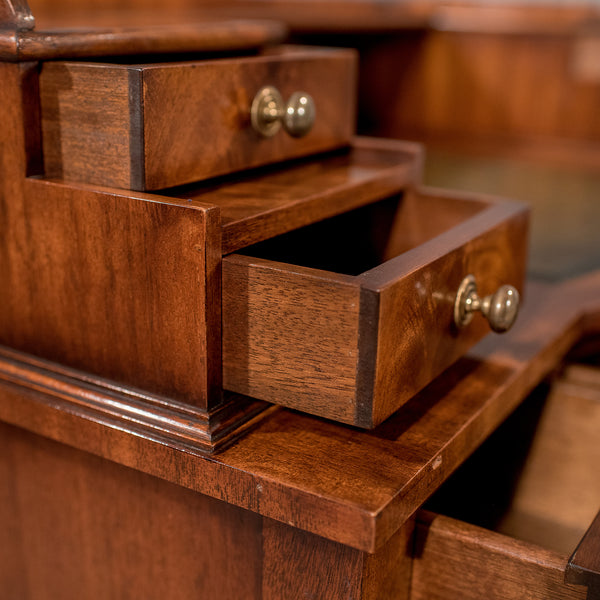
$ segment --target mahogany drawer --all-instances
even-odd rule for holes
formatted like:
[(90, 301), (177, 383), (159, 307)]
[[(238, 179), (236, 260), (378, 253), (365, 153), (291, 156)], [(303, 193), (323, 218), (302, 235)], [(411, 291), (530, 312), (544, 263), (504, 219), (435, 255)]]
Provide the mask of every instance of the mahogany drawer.
[[(356, 57), (354, 51), (286, 46), (264, 51), (258, 55), (151, 64), (76, 62), (44, 62), (40, 78), (45, 175), (68, 180), (138, 190), (152, 190), (176, 186), (258, 166), (324, 151), (347, 144), (354, 131)], [(312, 97), (316, 111), (312, 129), (302, 137), (293, 137), (281, 130), (269, 138), (257, 133), (251, 123), (251, 106), (256, 95), (265, 85), (278, 88), (284, 102), (295, 92), (301, 91)]]
[(467, 274), (475, 277), (480, 295), (488, 295), (506, 283), (520, 288), (524, 277), (527, 247), (528, 211), (523, 205), (479, 197), (453, 194), (434, 190), (411, 191), (256, 245), (223, 259), (223, 388), (360, 427), (371, 428), (386, 419), (490, 330), (483, 317), (476, 315), (468, 326), (459, 329), (454, 323), (454, 305), (459, 287)]
[(430, 501), (427, 512), (420, 513), (416, 534), (411, 598), (418, 600), (443, 598), (447, 600), (496, 599), (590, 599), (600, 597), (600, 494), (598, 429), (600, 425), (600, 368), (568, 367), (547, 393), (538, 389), (446, 484)]

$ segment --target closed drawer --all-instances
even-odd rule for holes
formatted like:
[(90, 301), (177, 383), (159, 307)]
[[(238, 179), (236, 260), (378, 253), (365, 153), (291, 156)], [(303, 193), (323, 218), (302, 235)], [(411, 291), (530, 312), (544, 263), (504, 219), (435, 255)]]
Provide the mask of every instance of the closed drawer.
[(408, 192), (273, 239), (223, 259), (223, 372), (224, 388), (352, 425), (369, 428), (383, 421), (490, 330), (484, 319), (478, 315), (462, 330), (454, 325), (454, 304), (460, 284), (467, 275), (474, 275), (481, 295), (490, 294), (503, 284), (521, 287), (526, 259), (528, 212), (522, 205), (473, 196), (461, 196), (430, 190)]
[(575, 366), (567, 369), (548, 391), (539, 389), (446, 484), (430, 502), (427, 508), (437, 512), (421, 513), (416, 535), (412, 598), (419, 600), (443, 598), (447, 600), (492, 599), (572, 599), (597, 598), (600, 591), (600, 492), (598, 431), (600, 427), (600, 372), (598, 368)]
[[(350, 50), (295, 48), (291, 46), (268, 50), (254, 56), (158, 64), (114, 64), (71, 62), (45, 62), (40, 78), (45, 171), (47, 175), (67, 180), (139, 190), (153, 190), (175, 186), (266, 164), (323, 151), (347, 144), (353, 134), (355, 115), (355, 53)], [(265, 86), (277, 87), (284, 101), (300, 90), (313, 98), (316, 114), (312, 128), (302, 137), (293, 137), (281, 130), (271, 137), (265, 137), (252, 128), (251, 107), (256, 94)]]

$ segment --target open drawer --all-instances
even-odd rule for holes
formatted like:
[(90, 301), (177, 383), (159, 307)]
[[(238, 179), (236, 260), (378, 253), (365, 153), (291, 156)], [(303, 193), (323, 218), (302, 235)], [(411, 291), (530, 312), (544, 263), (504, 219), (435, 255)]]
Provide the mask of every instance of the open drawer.
[(460, 328), (454, 324), (455, 303), (461, 283), (469, 274), (475, 278), (480, 296), (490, 295), (506, 283), (520, 289), (524, 276), (527, 246), (528, 211), (523, 205), (477, 196), (466, 196), (425, 189), (410, 191), (260, 243), (223, 259), (223, 376), (226, 389), (367, 429), (380, 423), (464, 353), (490, 329), (484, 319), (476, 316), (468, 326)]
[(426, 506), (435, 512), (421, 512), (416, 535), (412, 598), (420, 600), (438, 598), (450, 599), (598, 598), (600, 578), (600, 446), (597, 441), (600, 428), (600, 368), (585, 366), (569, 366), (549, 390), (538, 390), (509, 419), (441, 489)]

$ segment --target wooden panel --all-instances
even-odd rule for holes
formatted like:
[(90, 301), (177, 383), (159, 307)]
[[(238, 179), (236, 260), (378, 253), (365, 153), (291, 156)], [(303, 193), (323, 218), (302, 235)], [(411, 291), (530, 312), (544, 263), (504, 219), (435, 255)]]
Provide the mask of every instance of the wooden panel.
[(557, 286), (538, 284), (529, 288), (521, 319), (505, 337), (485, 340), (474, 349), (470, 358), (463, 358), (377, 429), (362, 431), (275, 407), (252, 431), (219, 454), (209, 457), (140, 434), (132, 435), (120, 428), (69, 410), (69, 404), (52, 390), (36, 389), (2, 380), (0, 384), (0, 419), (76, 447), (321, 536), (371, 553), (382, 547), (467, 456), (471, 454), (557, 364), (583, 333), (600, 333), (599, 304), (600, 275), (595, 274)]
[[(150, 65), (122, 65), (67, 63), (52, 64), (43, 70), (41, 80), (48, 174), (83, 182), (137, 189), (160, 189), (342, 146), (350, 141), (354, 125), (355, 55), (350, 50), (293, 50), (289, 48), (267, 52), (260, 56)], [(272, 138), (263, 138), (251, 129), (249, 111), (254, 96), (264, 85), (275, 85), (286, 99), (295, 91), (305, 91), (314, 98), (317, 116), (312, 130), (303, 138), (293, 138), (282, 131)], [(109, 119), (115, 113), (112, 127), (104, 130), (105, 121)], [(115, 143), (119, 152), (113, 154)]]
[[(349, 50), (290, 50), (272, 51), (263, 57), (213, 61), (182, 68), (177, 66), (149, 67), (143, 71), (144, 140), (147, 189), (156, 189), (193, 181), (334, 148), (348, 143), (354, 131), (355, 105), (355, 55)], [(316, 109), (316, 118), (312, 130), (303, 138), (293, 138), (281, 131), (272, 138), (262, 138), (250, 128), (249, 111), (254, 95), (265, 85), (273, 85), (280, 91), (285, 102), (293, 92), (300, 90), (312, 95)]]
[(410, 599), (410, 588), (412, 572), (412, 567), (414, 540), (415, 518), (412, 517), (376, 553), (364, 555), (363, 567), (362, 598), (366, 600), (379, 600), (383, 599), (406, 600)]
[[(63, 186), (37, 180), (29, 180), (21, 197), (13, 195), (4, 202), (5, 234), (1, 239), (0, 266), (4, 281), (11, 294), (2, 296), (0, 315), (0, 339), (3, 344), (98, 375), (205, 408), (220, 400), (220, 305), (207, 299), (220, 295), (220, 247), (218, 214), (206, 207), (186, 204), (179, 207), (175, 201), (153, 197), (130, 197)], [(36, 276), (23, 277), (25, 271)]]
[(354, 402), (358, 353), (359, 288), (350, 278), (324, 272), (320, 274), (311, 270), (234, 255), (223, 260), (223, 360), (224, 388), (230, 390), (313, 413), (334, 417), (346, 422), (354, 422)]
[(261, 517), (257, 515), (139, 472), (0, 423), (0, 588), (5, 597), (23, 600), (72, 600), (84, 598), (161, 599), (220, 598), (232, 600), (261, 598)]
[(265, 520), (263, 528), (264, 573), (263, 578), (263, 600), (294, 600), (298, 598), (360, 598), (362, 553), (349, 547), (313, 535), (277, 522)]
[(232, 256), (224, 258), (224, 388), (364, 428), (379, 424), (489, 331), (482, 318), (460, 333), (453, 326), (453, 304), (461, 280), (472, 272), (480, 281), (479, 293), (487, 296), (504, 283), (522, 286), (527, 244), (527, 212), (521, 205), (492, 205), (480, 198), (431, 197), (424, 193), (389, 200), (343, 217), (246, 250), (253, 258)]
[(268, 519), (192, 491), (0, 423), (0, 529), (3, 533), (0, 548), (0, 587), (9, 597), (22, 599), (89, 598), (202, 598), (286, 600), (302, 597), (377, 600), (384, 598), (407, 599), (410, 579), (413, 521), (409, 522), (376, 553), (372, 555)]
[(527, 458), (519, 477), (515, 483), (513, 495), (509, 510), (499, 525), (499, 531), (561, 552), (566, 555), (570, 554), (580, 540), (598, 511), (600, 504), (600, 481), (597, 476), (600, 453), (597, 441), (598, 430), (600, 426), (600, 379), (597, 368), (569, 367), (561, 377), (554, 382), (544, 406)]
[(137, 140), (132, 139), (132, 134), (141, 133), (132, 131), (129, 91), (129, 71), (124, 67), (114, 67), (109, 70), (100, 65), (71, 64), (55, 63), (44, 63), (41, 78), (41, 96), (44, 151), (44, 166), (46, 174), (69, 180), (82, 179), (80, 175), (93, 165), (94, 179), (116, 187), (129, 188), (131, 184), (131, 155)]
[(354, 598), (362, 600), (408, 600), (412, 562), (412, 550), (414, 519), (411, 520), (374, 554), (368, 554), (265, 518), (263, 529), (263, 600), (295, 600), (299, 598)]
[(525, 597), (534, 600), (551, 598), (559, 600), (586, 599), (586, 588), (563, 584), (566, 559), (559, 554), (467, 524), (444, 517), (423, 513), (417, 527), (411, 598), (415, 600), (437, 599), (444, 600), (479, 600), (484, 597), (506, 600), (520, 600)]
[(345, 150), (317, 157), (312, 160), (288, 163), (280, 168), (257, 172), (210, 184), (166, 191), (167, 195), (217, 205), (221, 210), (223, 255), (303, 226), (401, 192), (409, 185), (418, 183), (421, 178), (423, 151), (420, 145), (396, 140), (379, 140), (358, 137), (353, 139), (351, 147)]

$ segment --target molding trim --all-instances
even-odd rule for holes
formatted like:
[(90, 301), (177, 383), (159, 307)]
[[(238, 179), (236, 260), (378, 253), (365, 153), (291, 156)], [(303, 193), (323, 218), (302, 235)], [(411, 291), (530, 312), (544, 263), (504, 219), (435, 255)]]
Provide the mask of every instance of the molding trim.
[(267, 403), (254, 400), (241, 395), (225, 393), (224, 401), (216, 408), (209, 412), (190, 405), (102, 379), (20, 352), (0, 346), (0, 380), (43, 395), (54, 408), (67, 411), (81, 418), (89, 420), (189, 452), (212, 453), (222, 449), (250, 428), (273, 408)]

